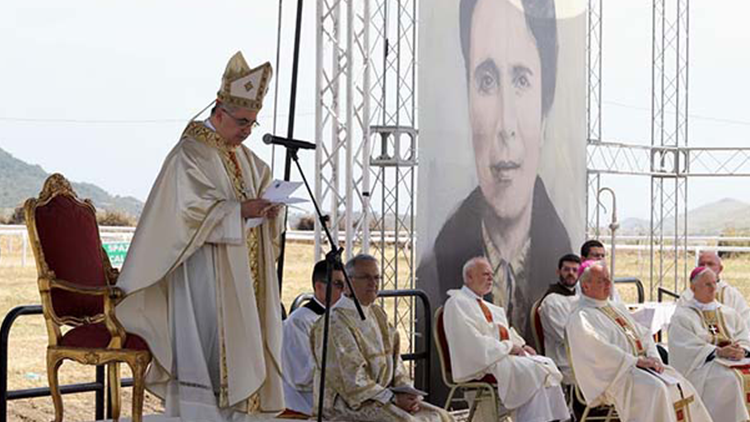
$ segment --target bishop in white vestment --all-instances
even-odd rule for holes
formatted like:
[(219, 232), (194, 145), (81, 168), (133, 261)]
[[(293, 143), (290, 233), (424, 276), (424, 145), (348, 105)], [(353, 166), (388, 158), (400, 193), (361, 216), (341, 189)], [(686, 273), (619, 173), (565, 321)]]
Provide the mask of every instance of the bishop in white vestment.
[(507, 322), (504, 310), (484, 300), (483, 296), (491, 291), (493, 283), (492, 277), (493, 273), (489, 263), (485, 258), (478, 257), (470, 260), (464, 266), (464, 285), (462, 289), (449, 291), (449, 298), (444, 307), (444, 323), (451, 361), (453, 378), (459, 382), (479, 379), (491, 373), (497, 381), (498, 393), (502, 406), (516, 412), (516, 420), (520, 422), (566, 420), (570, 417), (560, 385), (562, 376), (551, 359), (536, 354)]
[[(715, 296), (716, 301), (735, 310), (748, 326), (750, 326), (750, 307), (742, 293), (736, 288), (720, 277), (723, 270), (723, 265), (721, 259), (715, 251), (702, 251), (699, 256), (698, 266), (704, 266), (712, 270), (716, 276), (717, 280), (717, 286)], [(691, 289), (686, 289), (681, 296), (681, 299), (688, 301), (693, 298), (693, 293)]]
[[(327, 283), (327, 264), (325, 260), (317, 262), (312, 273), (314, 297), (303, 306), (293, 311), (283, 324), (283, 343), (282, 354), (284, 385), (284, 393), (287, 409), (307, 415), (312, 415), (313, 399), (313, 377), (315, 364), (310, 336), (314, 324), (325, 312), (325, 299)], [(335, 304), (340, 298), (344, 283), (343, 269), (332, 271), (331, 304)]]
[(612, 284), (605, 264), (600, 262), (587, 267), (579, 280), (583, 295), (580, 299), (578, 308), (570, 316), (566, 330), (566, 341), (570, 349), (572, 371), (576, 381), (587, 403), (592, 406), (603, 404), (614, 405), (622, 422), (670, 422), (681, 421), (704, 422), (711, 420), (699, 396), (689, 381), (672, 368), (663, 364), (648, 330), (636, 323), (624, 305), (609, 300)]
[(721, 304), (714, 300), (716, 289), (716, 276), (708, 267), (699, 267), (692, 271), (690, 289), (694, 294), (691, 300), (680, 300), (670, 323), (668, 337), (671, 364), (693, 384), (706, 406), (709, 413), (715, 422), (723, 422), (750, 421), (749, 407), (750, 403), (744, 386), (750, 383), (750, 369), (747, 365), (735, 368), (730, 367), (733, 363), (745, 358), (750, 352), (750, 333), (745, 323), (735, 310)]
[[(331, 308), (330, 327), (323, 412), (324, 420), (339, 421), (378, 422), (452, 422), (454, 418), (444, 410), (424, 402), (414, 389), (400, 356), (399, 335), (395, 328), (388, 323), (385, 311), (374, 303), (377, 298), (380, 275), (376, 259), (368, 255), (357, 255), (347, 263), (346, 271), (352, 282), (352, 286), (362, 306), (367, 320), (361, 320), (352, 299), (345, 295)], [(317, 414), (321, 369), (324, 332), (324, 318), (319, 318), (313, 329), (312, 340), (314, 344), (316, 367), (314, 385), (315, 396), (313, 411)]]
[(165, 400), (166, 415), (180, 417), (182, 421), (209, 421), (236, 420), (249, 413), (278, 412), (284, 409), (281, 372), (281, 341), (282, 331), (279, 292), (274, 263), (278, 253), (274, 244), (280, 233), (279, 207), (260, 198), (272, 179), (269, 167), (242, 143), (252, 131), (271, 77), (271, 66), (267, 63), (251, 70), (241, 54), (237, 53), (228, 63), (215, 106), (208, 120), (190, 122), (176, 145), (168, 155), (149, 195), (129, 250), (118, 284), (128, 295), (117, 309), (118, 317), (129, 331), (139, 334), (148, 342), (154, 357), (146, 379), (148, 390)]

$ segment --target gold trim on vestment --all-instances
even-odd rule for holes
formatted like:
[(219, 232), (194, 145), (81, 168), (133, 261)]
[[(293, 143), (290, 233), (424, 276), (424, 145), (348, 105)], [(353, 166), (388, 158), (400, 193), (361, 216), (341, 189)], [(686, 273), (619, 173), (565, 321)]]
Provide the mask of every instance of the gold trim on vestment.
[(692, 420), (690, 413), (690, 409), (689, 405), (694, 401), (694, 396), (690, 396), (682, 399), (674, 403), (674, 408), (677, 422), (684, 422)]
[[(250, 199), (242, 170), (236, 154), (237, 148), (230, 145), (219, 135), (201, 122), (190, 122), (184, 134), (217, 149), (225, 169), (232, 183), (233, 189), (238, 200), (243, 201)], [(260, 295), (264, 293), (265, 284), (260, 282), (263, 275), (261, 270), (260, 259), (260, 227), (255, 227), (248, 230), (246, 238), (248, 253), (249, 264), (253, 281), (253, 287), (259, 316), (264, 315), (264, 304)], [(221, 383), (219, 391), (219, 407), (229, 407), (228, 388), (228, 367), (226, 359), (226, 342), (222, 317), (223, 313), (221, 306), (221, 300), (217, 300), (219, 319), (220, 365)], [(247, 413), (257, 413), (261, 411), (260, 395), (256, 390), (247, 400)], [(265, 334), (261, 328), (264, 340)], [(250, 178), (254, 177), (251, 171)]]
[(629, 320), (620, 314), (610, 304), (597, 308), (618, 326), (625, 335), (631, 346), (632, 352), (635, 356), (646, 356), (646, 351), (633, 325), (629, 321)]

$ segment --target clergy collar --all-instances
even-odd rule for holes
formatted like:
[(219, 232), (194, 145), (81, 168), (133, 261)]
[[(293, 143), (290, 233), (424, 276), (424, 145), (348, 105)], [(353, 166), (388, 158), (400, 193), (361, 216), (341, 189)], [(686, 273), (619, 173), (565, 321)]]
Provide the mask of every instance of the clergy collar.
[(695, 299), (694, 295), (688, 304), (700, 311), (714, 311), (719, 307), (719, 303), (715, 300), (709, 303), (702, 303)]
[(590, 297), (582, 293), (581, 297), (582, 301), (580, 302), (586, 306), (595, 307), (597, 308), (602, 307), (603, 307), (609, 304), (609, 300), (600, 300), (593, 298)]
[(307, 302), (304, 306), (313, 312), (318, 315), (321, 315), (325, 313), (325, 307), (317, 298), (313, 296), (313, 298)]
[(464, 285), (460, 290), (470, 297), (474, 299), (480, 300), (484, 300), (483, 298), (478, 295), (466, 285)]

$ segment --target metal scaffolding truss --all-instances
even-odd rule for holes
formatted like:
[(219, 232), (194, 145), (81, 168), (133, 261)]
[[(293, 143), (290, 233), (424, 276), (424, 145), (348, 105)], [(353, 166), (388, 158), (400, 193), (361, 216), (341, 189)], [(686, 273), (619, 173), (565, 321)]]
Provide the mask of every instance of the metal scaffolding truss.
[[(319, 147), (316, 151), (316, 196), (329, 216), (335, 238), (344, 230), (347, 259), (359, 252), (370, 253), (380, 261), (383, 289), (405, 289), (414, 287), (414, 226), (416, 190), (417, 143), (416, 118), (417, 0), (318, 0), (316, 20), (317, 53), (316, 94), (316, 137)], [(394, 325), (406, 333), (404, 347), (413, 350), (413, 299), (397, 299), (392, 316)], [(319, 260), (325, 240), (316, 221), (315, 257)], [(371, 241), (372, 231), (377, 233), (377, 241)]]

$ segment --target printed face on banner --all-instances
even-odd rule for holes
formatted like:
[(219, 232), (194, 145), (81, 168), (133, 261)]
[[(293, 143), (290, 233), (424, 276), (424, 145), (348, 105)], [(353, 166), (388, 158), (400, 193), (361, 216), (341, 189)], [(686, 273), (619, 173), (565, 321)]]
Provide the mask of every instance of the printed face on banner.
[(530, 205), (539, 162), (543, 124), (540, 56), (534, 38), (527, 25), (523, 11), (503, 0), (478, 0), (473, 13), (470, 35), (470, 53), (468, 59), (468, 89), (471, 130), (477, 175), (482, 194), (499, 219), (517, 219)]
[(417, 286), (429, 293), (432, 303), (444, 303), (448, 291), (462, 286), (462, 266), (473, 257), (485, 257), (492, 272), (491, 300), (506, 311), (510, 324), (530, 339), (529, 312), (531, 307), (559, 277), (556, 273), (559, 258), (573, 251), (571, 238), (580, 242), (585, 224), (586, 148), (585, 91), (585, 3), (581, 0), (436, 0), (422, 7), (420, 21), (419, 190), (418, 221), (420, 260), (417, 270)]

